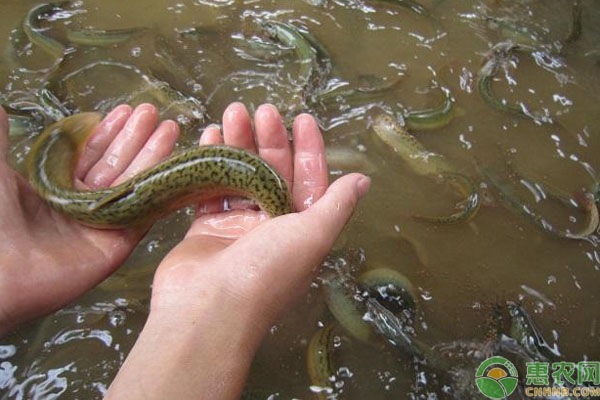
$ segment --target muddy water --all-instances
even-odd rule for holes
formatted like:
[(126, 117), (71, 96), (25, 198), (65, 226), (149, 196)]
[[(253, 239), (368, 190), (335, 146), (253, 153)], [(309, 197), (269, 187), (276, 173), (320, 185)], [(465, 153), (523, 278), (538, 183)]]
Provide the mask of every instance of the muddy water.
[[(167, 107), (173, 98), (167, 96), (162, 108), (185, 125), (187, 146), (208, 122), (217, 121), (228, 102), (242, 100), (251, 109), (271, 101), (289, 118), (301, 111), (310, 111), (320, 119), (328, 147), (339, 152), (332, 164), (332, 178), (355, 169), (372, 175), (373, 188), (323, 268), (351, 274), (381, 265), (403, 272), (420, 294), (414, 330), (418, 340), (455, 352), (454, 365), (469, 365), (468, 348), (484, 351), (493, 306), (520, 301), (551, 346), (556, 345), (565, 361), (600, 360), (599, 238), (594, 234), (578, 240), (559, 237), (536, 225), (522, 210), (522, 206), (559, 231), (577, 232), (586, 225), (586, 215), (574, 200), (596, 191), (598, 180), (600, 66), (598, 60), (600, 7), (592, 0), (582, 0), (581, 35), (572, 40), (572, 1), (432, 0), (423, 3), (427, 14), (393, 1), (361, 0), (286, 1), (236, 0), (154, 1), (151, 8), (139, 1), (75, 1), (41, 25), (47, 35), (64, 42), (67, 30), (141, 28), (127, 40), (104, 47), (67, 43), (67, 55), (56, 69), (52, 57), (19, 35), (16, 29), (36, 1), (3, 1), (0, 48), (4, 53), (0, 67), (0, 93), (6, 102), (34, 98), (42, 87), (50, 88), (69, 112), (93, 109), (106, 110), (121, 101), (139, 101), (129, 94), (143, 91), (144, 76), (151, 76), (178, 91), (175, 97), (191, 115)], [(146, 318), (153, 268), (182, 235), (190, 213), (185, 210), (157, 224), (119, 272), (74, 304), (25, 328), (0, 342), (0, 391), (4, 397), (71, 398), (100, 398), (125, 358)], [(312, 335), (333, 319), (324, 302), (319, 279), (305, 299), (272, 328), (253, 365), (247, 391), (257, 398), (313, 398), (313, 389), (306, 370), (306, 350)], [(420, 174), (375, 136), (371, 127), (375, 114), (384, 112), (399, 118), (411, 111), (438, 107), (444, 99), (440, 87), (448, 89), (454, 100), (454, 116), (446, 125), (412, 132), (429, 151), (443, 155), (456, 171), (475, 180), (483, 205), (469, 222), (452, 225), (437, 224), (415, 219), (413, 215), (448, 215), (461, 199), (452, 186)], [(335, 396), (342, 398), (405, 398), (409, 393), (453, 398), (435, 378), (416, 386), (418, 369), (406, 354), (393, 348), (370, 348), (337, 329)], [(286, 21), (310, 34), (320, 62), (307, 83), (295, 50), (264, 38), (258, 20)], [(491, 85), (494, 98), (526, 111), (527, 116), (492, 107), (478, 93), (478, 74), (495, 44), (510, 41), (534, 48), (505, 56)], [(14, 166), (18, 169), (37, 130), (33, 129), (11, 139)], [(510, 207), (482, 171), (492, 171), (519, 199), (520, 207)], [(551, 192), (572, 199), (570, 204), (553, 199)], [(170, 55), (176, 63), (157, 63)], [(514, 361), (524, 374), (524, 360)]]

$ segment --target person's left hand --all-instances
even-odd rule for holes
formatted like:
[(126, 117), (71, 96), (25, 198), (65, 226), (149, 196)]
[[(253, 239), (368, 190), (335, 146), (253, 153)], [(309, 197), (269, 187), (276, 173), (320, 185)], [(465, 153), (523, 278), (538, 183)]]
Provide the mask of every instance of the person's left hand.
[[(136, 245), (147, 227), (124, 230), (101, 230), (88, 227), (51, 209), (33, 190), (27, 181), (7, 164), (8, 140), (8, 123), (5, 111), (0, 106), (0, 336), (8, 332), (22, 322), (60, 308), (96, 285), (118, 268)], [(171, 153), (179, 134), (178, 125), (172, 121), (158, 122), (158, 111), (153, 105), (143, 104), (133, 110), (127, 105), (118, 106), (106, 116), (91, 137), (76, 169), (74, 178), (81, 189), (106, 187), (118, 184), (136, 173), (157, 163)]]

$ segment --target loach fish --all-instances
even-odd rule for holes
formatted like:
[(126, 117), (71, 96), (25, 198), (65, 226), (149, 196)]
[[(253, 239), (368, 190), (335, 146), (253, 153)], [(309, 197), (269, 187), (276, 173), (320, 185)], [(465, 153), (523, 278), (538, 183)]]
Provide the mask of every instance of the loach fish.
[(443, 87), (438, 88), (441, 90), (444, 96), (444, 101), (438, 106), (434, 108), (429, 108), (421, 110), (413, 110), (408, 112), (403, 116), (407, 128), (413, 130), (432, 130), (441, 128), (449, 124), (454, 119), (456, 112), (454, 109), (454, 100), (449, 89)]
[[(579, 231), (571, 231), (567, 229), (560, 229), (551, 224), (540, 215), (533, 212), (530, 208), (511, 187), (508, 183), (503, 181), (495, 172), (488, 168), (477, 165), (477, 169), (484, 177), (488, 183), (497, 189), (503, 202), (511, 209), (527, 218), (535, 225), (543, 230), (552, 234), (560, 238), (573, 239), (585, 239), (594, 233), (598, 228), (600, 217), (598, 208), (591, 196), (584, 193), (579, 196), (580, 209), (585, 212), (586, 216), (587, 222)], [(572, 205), (570, 197), (563, 194), (557, 189), (546, 189), (547, 196), (558, 200), (566, 204)], [(541, 188), (545, 186), (538, 183)]]
[[(355, 280), (351, 276), (333, 272), (325, 278), (323, 286), (326, 304), (337, 322), (328, 324), (314, 333), (308, 345), (306, 352), (307, 368), (312, 384), (311, 388), (316, 394), (316, 398), (322, 400), (337, 397), (336, 388), (334, 384), (338, 369), (334, 355), (339, 339), (337, 331), (346, 332), (363, 343), (379, 347), (383, 342), (388, 342), (419, 360), (424, 359), (429, 350), (428, 346), (418, 341), (408, 333), (416, 307), (416, 291), (411, 283), (401, 272), (385, 267), (376, 267), (363, 273)], [(394, 310), (388, 309), (391, 305)], [(379, 300), (386, 304), (381, 304)]]
[(69, 2), (63, 2), (61, 3), (46, 3), (36, 6), (29, 11), (24, 19), (22, 27), (24, 32), (32, 43), (37, 46), (49, 55), (56, 59), (54, 65), (57, 66), (62, 61), (66, 49), (64, 45), (56, 40), (44, 34), (44, 30), (37, 25), (44, 15), (55, 13)]
[(114, 187), (95, 190), (77, 190), (74, 186), (73, 172), (78, 159), (93, 129), (101, 121), (101, 113), (90, 112), (77, 114), (63, 119), (47, 128), (33, 145), (27, 160), (27, 170), (31, 184), (43, 199), (56, 210), (72, 217), (89, 226), (106, 229), (123, 228), (153, 221), (173, 211), (196, 201), (219, 195), (241, 195), (255, 200), (260, 208), (272, 217), (292, 212), (291, 195), (286, 183), (277, 172), (256, 155), (240, 149), (223, 145), (202, 146), (179, 153), (151, 168)]
[(139, 27), (132, 28), (127, 28), (107, 30), (99, 29), (67, 30), (67, 40), (71, 43), (78, 45), (87, 46), (105, 47), (114, 45), (129, 40), (136, 35), (147, 31), (147, 28)]
[(382, 113), (375, 117), (372, 129), (381, 140), (395, 151), (409, 166), (416, 173), (424, 176), (441, 177), (455, 184), (456, 189), (464, 196), (460, 211), (446, 216), (415, 216), (416, 218), (430, 222), (444, 224), (455, 224), (470, 221), (478, 211), (480, 204), (480, 199), (477, 186), (471, 179), (454, 169), (441, 155), (430, 152), (412, 135), (396, 122), (391, 116)]

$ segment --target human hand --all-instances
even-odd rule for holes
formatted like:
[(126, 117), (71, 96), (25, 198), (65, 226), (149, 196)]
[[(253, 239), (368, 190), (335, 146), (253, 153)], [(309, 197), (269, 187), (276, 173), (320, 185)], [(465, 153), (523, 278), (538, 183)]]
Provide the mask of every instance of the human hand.
[[(308, 114), (298, 115), (293, 124), (293, 149), (279, 113), (275, 107), (268, 104), (260, 106), (256, 111), (253, 131), (250, 117), (244, 105), (235, 102), (225, 110), (223, 117), (223, 135), (217, 126), (211, 126), (204, 131), (200, 145), (223, 143), (257, 153), (285, 179), (291, 191), (296, 213), (268, 221), (264, 213), (255, 209), (245, 208), (224, 212), (219, 207), (223, 202), (200, 204), (197, 217), (181, 243), (172, 250), (160, 265), (155, 276), (152, 303), (153, 309), (174, 307), (181, 308), (183, 291), (195, 295), (197, 291), (202, 291), (206, 281), (212, 288), (217, 282), (230, 288), (239, 284), (235, 294), (251, 301), (263, 298), (266, 290), (277, 299), (266, 299), (259, 308), (262, 315), (276, 303), (276, 308), (269, 314), (278, 315), (285, 302), (293, 300), (292, 292), (303, 293), (300, 283), (308, 286), (321, 262), (351, 215), (360, 194), (368, 188), (368, 179), (358, 174), (349, 175), (332, 186), (330, 196), (337, 196), (336, 203), (314, 206), (328, 189), (328, 172), (323, 138), (314, 118)], [(229, 267), (225, 270), (213, 265), (224, 257)], [(248, 275), (245, 279), (260, 275), (251, 283), (240, 280), (243, 275)], [(287, 279), (293, 287), (283, 288), (281, 278)], [(298, 263), (297, 268), (279, 266)], [(191, 278), (194, 273), (211, 275)], [(274, 289), (281, 287), (281, 296), (276, 295)], [(333, 206), (335, 210), (327, 209), (326, 205)], [(195, 296), (189, 303), (197, 303)], [(302, 277), (287, 274), (300, 273)]]
[[(54, 211), (33, 191), (28, 182), (8, 165), (6, 158), (8, 147), (8, 123), (6, 114), (0, 106), (0, 213), (0, 336), (8, 332), (20, 323), (59, 308), (98, 284), (118, 267), (133, 249), (145, 231), (145, 227), (128, 230), (100, 230), (87, 227)], [(128, 106), (119, 106), (106, 116), (93, 134), (75, 171), (76, 185), (82, 189), (105, 187), (118, 184), (136, 173), (157, 163), (171, 153), (179, 134), (179, 127), (172, 121), (164, 121), (158, 125), (158, 112), (154, 106), (145, 103), (133, 110)]]
[(199, 208), (199, 217), (195, 220), (184, 239), (168, 254), (159, 266), (154, 279), (150, 314), (147, 324), (122, 369), (110, 388), (107, 398), (168, 398), (239, 398), (251, 360), (266, 331), (289, 305), (307, 290), (324, 258), (353, 212), (359, 198), (369, 189), (369, 179), (359, 174), (351, 174), (340, 178), (328, 187), (328, 174), (323, 140), (315, 120), (309, 114), (298, 115), (293, 124), (293, 150), (279, 114), (272, 105), (262, 105), (255, 112), (253, 133), (250, 117), (242, 104), (235, 103), (228, 107), (223, 116), (223, 136), (217, 127), (209, 127), (203, 134), (201, 144), (223, 143), (256, 152), (281, 174), (291, 189), (296, 212), (272, 219), (253, 209), (239, 209), (219, 213), (218, 203), (212, 202)]

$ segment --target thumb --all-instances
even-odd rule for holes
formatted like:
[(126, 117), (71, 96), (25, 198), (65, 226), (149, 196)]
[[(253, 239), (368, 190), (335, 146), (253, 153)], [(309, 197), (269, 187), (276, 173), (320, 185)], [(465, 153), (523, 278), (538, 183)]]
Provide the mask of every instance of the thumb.
[(352, 215), (359, 201), (369, 190), (371, 181), (369, 177), (358, 173), (353, 173), (344, 176), (338, 179), (331, 184), (323, 196), (311, 207), (301, 213), (307, 219), (307, 223), (315, 225), (313, 228), (324, 233), (324, 237), (331, 238), (331, 243), (333, 243)]

